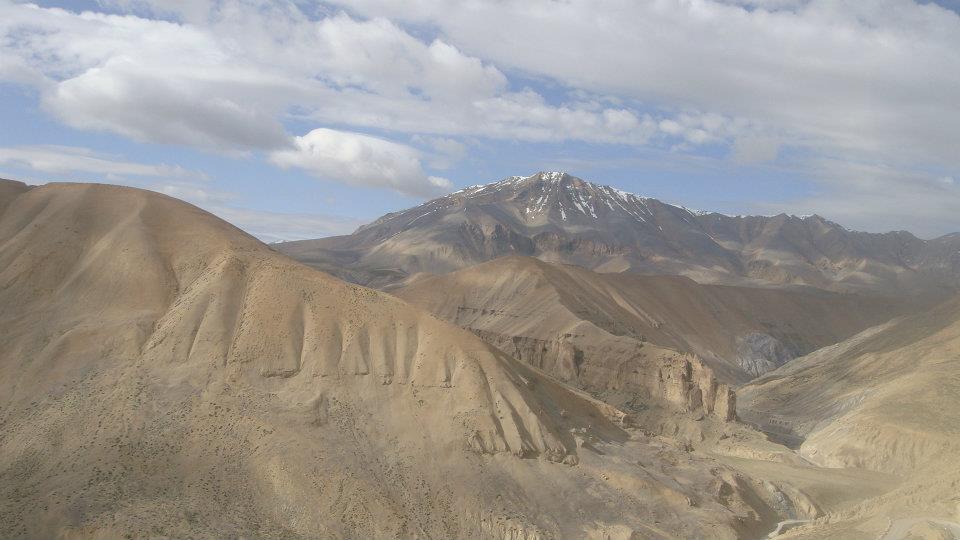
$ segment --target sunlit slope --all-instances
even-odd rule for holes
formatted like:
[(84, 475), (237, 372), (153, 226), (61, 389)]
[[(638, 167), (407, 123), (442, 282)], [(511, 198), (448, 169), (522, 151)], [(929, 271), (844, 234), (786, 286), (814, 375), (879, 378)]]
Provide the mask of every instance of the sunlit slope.
[(461, 537), (498, 538), (602, 537), (611, 530), (644, 538), (737, 538), (765, 529), (779, 517), (745, 486), (717, 498), (711, 487), (731, 479), (730, 470), (667, 441), (642, 442), (607, 419), (617, 412), (565, 388), (482, 343), (478, 338), (388, 295), (347, 284), (287, 259), (230, 225), (185, 203), (144, 191), (99, 185), (53, 184), (32, 188), (0, 181), (0, 507), (0, 536), (41, 538), (130, 536), (305, 538)]
[(813, 462), (832, 467), (859, 467), (898, 474), (906, 480), (902, 488), (862, 506), (862, 514), (952, 516), (960, 511), (960, 469), (955, 461), (960, 454), (960, 299), (952, 299), (923, 314), (905, 317), (866, 331), (846, 341), (798, 359), (738, 390), (739, 415), (762, 425), (774, 419), (774, 429), (788, 429), (804, 438), (799, 452)]

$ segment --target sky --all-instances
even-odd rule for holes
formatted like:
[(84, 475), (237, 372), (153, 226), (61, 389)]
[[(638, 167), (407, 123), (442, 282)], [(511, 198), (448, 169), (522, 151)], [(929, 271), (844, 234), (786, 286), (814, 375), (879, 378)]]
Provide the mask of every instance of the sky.
[(546, 170), (561, 170), (584, 179), (693, 208), (735, 214), (819, 214), (853, 229), (871, 231), (908, 230), (926, 239), (960, 230), (960, 0), (917, 2), (910, 0), (358, 0), (326, 3), (272, 0), (114, 0), (25, 3), (0, 0), (0, 176), (36, 184), (53, 181), (97, 181), (151, 189), (193, 202), (269, 242), (347, 233), (379, 216), (470, 185)]

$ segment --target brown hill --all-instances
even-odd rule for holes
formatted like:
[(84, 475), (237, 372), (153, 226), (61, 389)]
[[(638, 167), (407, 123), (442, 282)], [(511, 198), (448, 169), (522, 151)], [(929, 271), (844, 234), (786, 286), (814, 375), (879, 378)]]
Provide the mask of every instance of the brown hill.
[(275, 248), (305, 263), (362, 284), (384, 288), (418, 272), (445, 273), (506, 255), (529, 255), (548, 261), (573, 264), (605, 273), (627, 272), (653, 274), (685, 275), (699, 282), (759, 286), (803, 284), (836, 291), (866, 291), (900, 296), (907, 294), (937, 297), (945, 290), (960, 290), (960, 235), (949, 235), (933, 240), (922, 240), (906, 232), (875, 234), (851, 231), (818, 216), (733, 216), (693, 211), (556, 172), (543, 172), (532, 175), (511, 177), (495, 183), (468, 188), (403, 211), (388, 214), (346, 236), (277, 244)]
[[(826, 292), (810, 288), (779, 289), (702, 285), (684, 277), (625, 274), (601, 274), (574, 266), (548, 263), (533, 258), (512, 256), (442, 275), (417, 275), (410, 284), (392, 292), (450, 322), (470, 330), (517, 358), (536, 365), (561, 378), (594, 390), (609, 388), (612, 377), (620, 377), (636, 360), (656, 346), (698, 356), (709, 364), (724, 382), (744, 381), (777, 367), (798, 356), (842, 340), (862, 330), (896, 316), (909, 308), (908, 304), (884, 298)], [(573, 367), (566, 357), (577, 360)]]
[[(960, 471), (955, 462), (960, 453), (960, 298), (950, 300), (926, 312), (901, 318), (863, 332), (839, 344), (812, 353), (750, 383), (738, 391), (741, 416), (770, 431), (796, 437), (800, 454), (810, 461), (829, 467), (859, 467), (901, 475), (905, 480), (901, 488), (864, 503), (846, 514), (838, 528), (889, 529), (885, 539), (898, 537), (889, 530), (908, 529), (918, 515), (925, 518), (960, 521)], [(823, 527), (810, 533), (810, 539), (841, 533)], [(953, 524), (951, 530), (960, 531), (960, 525)]]
[(349, 285), (283, 257), (225, 222), (180, 201), (144, 191), (99, 185), (53, 184), (33, 188), (0, 180), (0, 478), (0, 536), (8, 538), (231, 537), (284, 538), (743, 538), (756, 536), (781, 517), (776, 494), (680, 441), (624, 429), (610, 420), (617, 411), (565, 387), (488, 346), (474, 336), (386, 294)]

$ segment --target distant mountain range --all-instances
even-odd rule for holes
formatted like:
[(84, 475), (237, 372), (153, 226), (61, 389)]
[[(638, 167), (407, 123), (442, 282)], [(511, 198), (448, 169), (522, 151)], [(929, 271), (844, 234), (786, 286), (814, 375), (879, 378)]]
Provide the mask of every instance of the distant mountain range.
[(937, 295), (960, 288), (960, 233), (925, 241), (904, 230), (880, 234), (852, 231), (819, 216), (732, 216), (711, 212), (695, 211), (589, 182), (561, 172), (541, 172), (528, 176), (514, 176), (487, 185), (473, 186), (403, 211), (387, 214), (350, 235), (277, 244), (274, 248), (305, 263), (363, 285), (390, 288), (419, 272), (444, 273), (507, 255), (526, 255), (552, 262), (573, 264), (603, 273), (631, 273), (683, 275), (702, 283), (766, 286), (805, 285), (835, 291), (864, 291), (888, 294)]

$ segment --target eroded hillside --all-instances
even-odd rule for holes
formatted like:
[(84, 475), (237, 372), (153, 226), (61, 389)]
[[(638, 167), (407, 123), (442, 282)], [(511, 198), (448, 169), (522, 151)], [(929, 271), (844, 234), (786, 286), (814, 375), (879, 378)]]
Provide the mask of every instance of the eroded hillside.
[(474, 336), (383, 293), (349, 285), (282, 257), (228, 224), (177, 200), (137, 190), (97, 185), (53, 184), (33, 188), (4, 182), (0, 220), (0, 397), (0, 534), (9, 537), (231, 537), (454, 537), (499, 538), (638, 537), (743, 538), (767, 529), (780, 518), (769, 497), (727, 465), (690, 449), (684, 441), (625, 427), (623, 415), (490, 348)]
[[(680, 276), (644, 276), (632, 274), (601, 274), (574, 266), (548, 263), (530, 257), (504, 257), (481, 265), (441, 275), (418, 275), (406, 286), (393, 293), (483, 337), (515, 357), (542, 367), (560, 378), (601, 390), (625, 374), (609, 373), (641, 356), (664, 356), (663, 348), (695, 356), (712, 368), (723, 382), (742, 382), (780, 366), (794, 358), (843, 339), (915, 307), (908, 302), (853, 294), (831, 293), (810, 288), (774, 289), (704, 285)], [(596, 371), (607, 371), (608, 379)]]

